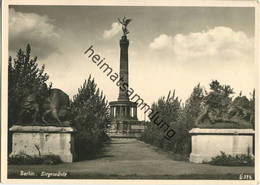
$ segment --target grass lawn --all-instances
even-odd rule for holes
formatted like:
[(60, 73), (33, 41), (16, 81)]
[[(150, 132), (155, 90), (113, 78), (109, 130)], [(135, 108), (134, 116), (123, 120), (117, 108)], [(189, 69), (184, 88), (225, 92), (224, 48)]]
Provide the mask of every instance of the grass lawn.
[[(238, 180), (241, 174), (250, 174), (253, 178), (254, 174), (254, 167), (244, 166), (237, 166), (233, 167), (229, 166), (215, 166), (207, 164), (197, 164), (184, 161), (174, 161), (168, 152), (158, 151), (157, 148), (134, 139), (113, 139), (111, 143), (106, 146), (103, 154), (95, 159), (71, 163), (65, 163), (57, 165), (9, 165), (8, 172), (9, 178), (48, 178), (46, 175), (41, 177), (41, 174), (63, 172), (67, 175), (62, 177), (50, 176), (49, 178), (83, 179), (204, 179), (208, 180), (223, 179), (233, 179)], [(21, 175), (21, 171), (30, 172), (32, 176), (25, 176)]]

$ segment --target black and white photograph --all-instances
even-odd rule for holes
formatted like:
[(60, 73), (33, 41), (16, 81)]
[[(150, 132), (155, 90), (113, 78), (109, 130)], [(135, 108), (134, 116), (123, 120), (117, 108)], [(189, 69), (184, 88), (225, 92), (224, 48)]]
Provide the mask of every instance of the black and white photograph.
[(258, 53), (258, 5), (256, 1), (220, 1), (210, 4), (204, 3), (184, 4), (171, 2), (125, 1), (101, 2), (86, 1), (64, 2), (54, 1), (47, 3), (40, 1), (31, 2), (24, 0), (18, 2), (4, 1), (3, 9), (3, 37), (1, 138), (2, 145), (1, 174), (3, 182), (28, 182), (39, 179), (43, 182), (52, 179), (65, 181), (70, 179), (79, 180), (133, 180), (160, 180), (177, 184), (181, 180), (207, 180), (254, 183), (258, 181), (259, 132), (258, 109), (259, 62)]

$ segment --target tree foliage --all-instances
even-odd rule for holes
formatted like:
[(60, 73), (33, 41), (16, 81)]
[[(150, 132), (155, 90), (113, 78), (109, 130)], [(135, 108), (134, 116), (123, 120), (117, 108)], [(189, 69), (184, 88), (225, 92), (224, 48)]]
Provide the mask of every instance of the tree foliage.
[[(156, 102), (152, 104), (152, 108), (155, 112), (159, 112), (160, 118), (160, 119), (171, 126), (171, 128), (178, 119), (180, 113), (181, 107), (181, 102), (177, 96), (175, 95), (175, 91), (171, 92), (168, 93), (167, 97), (163, 96)], [(143, 140), (148, 143), (155, 145), (162, 148), (171, 148), (171, 146), (169, 145), (173, 144), (169, 142), (163, 137), (165, 136), (163, 131), (159, 129), (159, 127), (158, 126), (153, 124), (154, 123), (147, 124), (147, 128), (143, 134), (142, 139)]]
[(251, 97), (249, 101), (251, 102), (249, 102), (250, 104), (249, 105), (252, 116), (251, 118), (253, 119), (250, 120), (252, 124), (254, 129), (255, 129), (255, 89), (254, 89), (251, 95)]
[(9, 127), (11, 126), (19, 120), (19, 114), (24, 98), (31, 94), (35, 94), (40, 99), (46, 94), (46, 89), (41, 87), (46, 87), (46, 83), (49, 77), (45, 71), (45, 65), (39, 67), (37, 61), (37, 57), (31, 58), (31, 48), (29, 44), (28, 44), (25, 51), (21, 49), (17, 52), (17, 56), (13, 61), (11, 57), (9, 57), (8, 70), (8, 119)]
[(211, 90), (205, 97), (203, 101), (204, 101), (205, 104), (209, 105), (211, 109), (216, 109), (219, 117), (223, 115), (223, 113), (227, 112), (228, 105), (231, 103), (232, 99), (231, 95), (234, 94), (234, 90), (228, 85), (221, 85), (217, 80), (213, 80), (209, 85)]
[(105, 131), (106, 127), (109, 122), (108, 116), (109, 112), (107, 100), (102, 91), (100, 91), (95, 82), (90, 75), (89, 77), (79, 89), (77, 94), (74, 96), (72, 104), (72, 111), (74, 116), (73, 123), (77, 130), (76, 148), (79, 156), (79, 160), (84, 159), (90, 157), (98, 152), (101, 148), (103, 143), (107, 138)]
[(198, 85), (193, 88), (193, 91), (190, 96), (185, 103), (184, 109), (183, 112), (186, 124), (187, 124), (187, 128), (190, 129), (194, 127), (195, 120), (197, 119), (201, 110), (201, 104), (205, 97), (205, 91), (201, 86), (199, 83)]

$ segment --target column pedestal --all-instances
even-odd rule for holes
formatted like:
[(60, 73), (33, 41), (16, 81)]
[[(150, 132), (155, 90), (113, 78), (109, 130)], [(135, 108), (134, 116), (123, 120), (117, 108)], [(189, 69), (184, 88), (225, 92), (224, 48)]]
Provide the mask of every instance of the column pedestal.
[(73, 162), (76, 156), (74, 150), (74, 135), (75, 129), (71, 127), (67, 127), (45, 126), (23, 126), (15, 125), (9, 129), (12, 134), (12, 152), (9, 156), (25, 154), (30, 156), (49, 155), (56, 155), (60, 156), (61, 160), (64, 162)]
[(192, 151), (190, 155), (190, 161), (196, 163), (209, 162), (211, 158), (221, 154), (221, 151), (227, 154), (235, 156), (235, 155), (240, 154), (252, 155), (253, 151), (253, 147), (254, 129), (209, 129), (193, 128), (189, 133), (191, 134), (192, 146)]

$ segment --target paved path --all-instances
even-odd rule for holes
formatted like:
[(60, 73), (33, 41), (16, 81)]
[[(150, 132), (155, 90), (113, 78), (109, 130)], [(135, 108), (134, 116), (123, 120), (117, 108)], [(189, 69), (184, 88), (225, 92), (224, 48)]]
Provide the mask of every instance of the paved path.
[[(68, 171), (72, 174), (93, 174), (116, 175), (124, 176), (129, 175), (146, 176), (157, 175), (166, 175), (175, 176), (179, 175), (202, 174), (210, 174), (214, 175), (219, 174), (228, 174), (253, 173), (254, 169), (253, 167), (233, 167), (215, 166), (204, 164), (198, 164), (187, 162), (179, 161), (175, 161), (171, 159), (168, 153), (164, 152), (158, 152), (155, 147), (134, 139), (113, 139), (110, 144), (106, 144), (104, 155), (97, 159), (78, 162), (56, 165), (52, 166), (40, 165), (35, 166), (31, 165), (26, 167), (27, 171), (28, 170), (44, 169), (46, 171), (56, 171), (60, 170), (64, 171)], [(12, 172), (21, 170), (25, 168), (24, 166), (17, 166), (11, 166)]]

